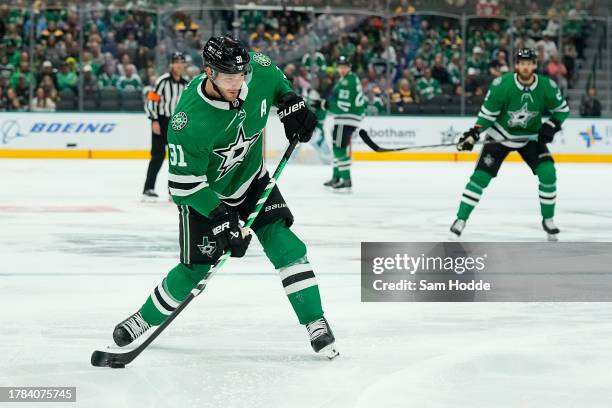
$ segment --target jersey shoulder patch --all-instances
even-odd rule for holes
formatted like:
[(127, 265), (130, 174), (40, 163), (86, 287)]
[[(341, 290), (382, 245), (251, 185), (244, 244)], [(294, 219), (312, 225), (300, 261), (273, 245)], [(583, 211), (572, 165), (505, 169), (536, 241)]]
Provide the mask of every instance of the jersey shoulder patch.
[(558, 88), (558, 86), (556, 82), (551, 78), (548, 78), (550, 86), (553, 88)]
[(185, 127), (188, 121), (188, 119), (187, 114), (183, 111), (182, 111), (175, 113), (172, 117), (170, 123), (171, 126), (174, 131), (179, 131)]
[(272, 62), (270, 58), (268, 56), (258, 52), (258, 53), (253, 54), (252, 58), (254, 62), (258, 63), (260, 65), (265, 67), (270, 66)]
[(502, 77), (500, 76), (496, 78), (495, 78), (492, 83), (493, 86), (497, 86), (501, 84), (502, 82)]

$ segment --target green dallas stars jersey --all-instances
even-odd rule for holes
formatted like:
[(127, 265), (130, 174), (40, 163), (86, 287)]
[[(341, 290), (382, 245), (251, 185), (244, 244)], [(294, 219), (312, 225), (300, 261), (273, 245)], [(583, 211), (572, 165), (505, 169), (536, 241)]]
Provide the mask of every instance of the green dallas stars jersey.
[[(550, 78), (537, 74), (535, 81), (529, 88), (520, 84), (516, 74), (509, 73), (496, 78), (492, 83), (489, 91), (481, 108), (476, 124), (487, 130), (487, 134), (496, 140), (524, 138), (528, 137), (535, 138), (542, 124), (542, 116), (547, 111), (561, 123), (569, 116), (569, 107), (556, 83)], [(508, 142), (502, 144), (512, 148), (520, 148), (526, 143)]]
[(333, 91), (334, 97), (334, 101), (330, 105), (330, 111), (335, 115), (334, 120), (334, 125), (348, 125), (358, 127), (363, 117), (366, 106), (365, 99), (362, 90), (361, 82), (355, 74), (351, 72), (343, 78), (340, 78)]
[(169, 171), (169, 190), (176, 205), (189, 205), (205, 216), (222, 201), (235, 205), (242, 201), (249, 186), (266, 173), (263, 157), (263, 132), (271, 107), (277, 104), (281, 96), (293, 91), (292, 85), (276, 65), (266, 55), (251, 53), (250, 72), (247, 76), (237, 100), (230, 102), (209, 99), (203, 92), (205, 74), (195, 77), (185, 88), (168, 127)]

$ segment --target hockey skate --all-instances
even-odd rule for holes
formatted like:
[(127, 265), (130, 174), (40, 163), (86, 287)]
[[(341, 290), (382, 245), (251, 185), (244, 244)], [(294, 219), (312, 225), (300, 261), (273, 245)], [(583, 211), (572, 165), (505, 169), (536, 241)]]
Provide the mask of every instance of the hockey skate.
[(328, 359), (332, 359), (340, 355), (335, 346), (335, 338), (327, 321), (324, 317), (323, 317), (305, 325), (309, 335), (312, 348), (317, 353), (325, 355)]
[(553, 242), (557, 242), (558, 240), (558, 235), (560, 232), (559, 228), (556, 227), (552, 218), (547, 218), (549, 219), (542, 219), (542, 226), (544, 230), (547, 234), (547, 240)]
[(159, 197), (157, 193), (152, 189), (148, 189), (143, 191), (142, 198), (142, 202), (155, 202), (157, 201)]
[(450, 229), (451, 234), (450, 235), (450, 240), (458, 240), (460, 237), (464, 228), (465, 228), (466, 222), (465, 220), (457, 219), (456, 219), (451, 226)]
[(333, 185), (339, 181), (339, 179), (334, 177), (334, 178), (331, 179), (323, 184), (324, 187), (328, 188), (332, 188)]
[(152, 326), (146, 322), (140, 312), (135, 313), (114, 327), (113, 335), (113, 339), (116, 344), (121, 347), (128, 345), (147, 331)]
[(337, 179), (336, 182), (331, 185), (331, 188), (333, 192), (342, 193), (351, 193), (352, 191), (352, 184), (351, 180), (341, 179)]

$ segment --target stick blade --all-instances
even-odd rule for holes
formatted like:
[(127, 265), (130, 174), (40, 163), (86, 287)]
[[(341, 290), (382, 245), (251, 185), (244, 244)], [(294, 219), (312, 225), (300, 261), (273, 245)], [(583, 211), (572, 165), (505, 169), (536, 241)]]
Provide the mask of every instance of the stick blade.
[(358, 133), (361, 138), (366, 145), (376, 152), (389, 152), (398, 151), (398, 149), (388, 149), (380, 146), (375, 143), (370, 137), (365, 129), (359, 129)]
[(125, 367), (125, 365), (130, 363), (134, 359), (131, 357), (131, 353), (112, 353), (96, 350), (92, 354), (91, 358), (91, 362), (92, 366), (99, 367), (121, 368)]

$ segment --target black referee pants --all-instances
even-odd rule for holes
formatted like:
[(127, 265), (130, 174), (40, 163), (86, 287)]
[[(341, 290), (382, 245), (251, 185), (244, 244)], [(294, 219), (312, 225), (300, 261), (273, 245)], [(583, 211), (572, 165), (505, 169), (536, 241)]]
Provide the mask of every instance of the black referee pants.
[(151, 157), (148, 167), (144, 190), (153, 189), (155, 188), (156, 179), (159, 171), (163, 163), (166, 154), (167, 136), (167, 131), (169, 120), (169, 118), (164, 116), (159, 116), (158, 119), (160, 126), (160, 134), (157, 135), (152, 132)]

